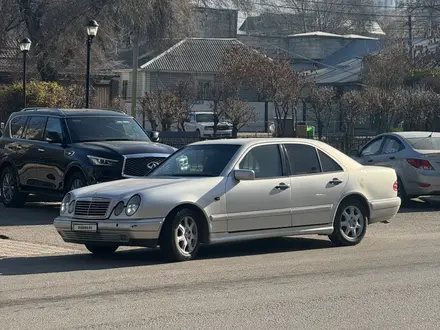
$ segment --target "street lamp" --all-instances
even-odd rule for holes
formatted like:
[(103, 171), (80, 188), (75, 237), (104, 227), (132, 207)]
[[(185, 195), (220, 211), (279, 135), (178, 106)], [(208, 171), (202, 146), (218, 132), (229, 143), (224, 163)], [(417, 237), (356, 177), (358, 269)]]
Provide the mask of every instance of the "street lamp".
[(24, 108), (26, 108), (26, 85), (27, 65), (27, 55), (30, 49), (31, 45), (31, 40), (28, 38), (24, 38), (20, 43), (20, 50), (23, 54), (23, 90), (24, 104)]
[(92, 20), (86, 25), (88, 38), (87, 39), (87, 64), (86, 85), (86, 108), (89, 108), (89, 104), (90, 84), (90, 66), (91, 48), (92, 42), (94, 38), (97, 34), (99, 25), (98, 24), (95, 20)]

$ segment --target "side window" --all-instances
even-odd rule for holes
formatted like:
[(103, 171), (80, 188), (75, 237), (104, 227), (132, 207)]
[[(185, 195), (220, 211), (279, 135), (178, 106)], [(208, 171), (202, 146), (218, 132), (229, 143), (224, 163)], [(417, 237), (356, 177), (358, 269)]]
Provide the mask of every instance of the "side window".
[(384, 154), (390, 154), (398, 152), (404, 149), (404, 145), (401, 142), (394, 138), (387, 138), (384, 144), (383, 151)]
[(321, 168), (315, 147), (299, 144), (286, 144), (286, 148), (289, 160), (291, 173), (293, 175), (301, 175), (308, 174), (317, 173), (321, 172)]
[(242, 161), (240, 162), (239, 167), (241, 169), (247, 169), (255, 171), (255, 178), (272, 178), (279, 177), (283, 176), (282, 169), (281, 157), (278, 145), (274, 144), (275, 145), (269, 145), (256, 147), (250, 150)]
[(323, 173), (324, 172), (339, 172), (344, 170), (329, 156), (323, 152), (319, 150), (318, 151), (319, 156), (321, 163)]
[(16, 139), (21, 138), (24, 130), (25, 124), (26, 126), (27, 117), (21, 116), (22, 117), (17, 117), (11, 120), (10, 127), (10, 137)]
[(383, 141), (383, 137), (380, 138), (375, 140), (371, 142), (362, 150), (361, 155), (362, 156), (369, 156), (378, 154)]
[(45, 127), (47, 118), (38, 116), (39, 117), (31, 117), (26, 128), (25, 137), (25, 139), (30, 140), (42, 140)]
[(63, 131), (61, 123), (59, 119), (57, 118), (48, 118), (46, 126), (45, 135), (45, 140), (48, 141), (63, 141)]

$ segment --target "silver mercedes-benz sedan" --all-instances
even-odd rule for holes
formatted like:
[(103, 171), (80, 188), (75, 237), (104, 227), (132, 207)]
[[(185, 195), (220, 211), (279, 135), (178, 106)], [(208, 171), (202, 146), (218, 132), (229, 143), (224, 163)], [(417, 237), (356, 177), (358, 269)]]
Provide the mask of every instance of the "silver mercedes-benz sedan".
[(353, 158), (364, 165), (369, 165), (382, 166), (392, 168), (397, 172), (398, 179), (399, 195), (404, 203), (410, 199), (421, 196), (434, 195), (440, 195), (440, 133), (426, 132), (401, 132), (397, 133), (387, 133), (379, 135), (370, 141), (358, 151), (352, 153)]
[(84, 244), (92, 253), (101, 254), (112, 253), (120, 246), (134, 246), (159, 247), (167, 259), (174, 261), (188, 260), (195, 257), (200, 245), (240, 240), (284, 236), (317, 234), (326, 235), (337, 245), (356, 245), (365, 237), (367, 225), (388, 220), (394, 217), (398, 211), (401, 203), (397, 195), (397, 177), (394, 170), (381, 167), (365, 167), (344, 154), (324, 143), (305, 139), (267, 139), (240, 139), (197, 142), (178, 150), (152, 171), (147, 177), (121, 180), (76, 189), (66, 195), (61, 205), (60, 214), (54, 221), (55, 228), (66, 242)]

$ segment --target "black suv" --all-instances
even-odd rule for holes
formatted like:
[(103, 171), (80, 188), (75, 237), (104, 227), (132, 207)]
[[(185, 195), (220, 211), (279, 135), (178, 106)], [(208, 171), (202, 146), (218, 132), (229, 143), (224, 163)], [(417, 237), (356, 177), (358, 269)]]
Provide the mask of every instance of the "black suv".
[(62, 196), (69, 191), (87, 185), (130, 177), (144, 176), (177, 149), (159, 143), (156, 131), (151, 139), (135, 119), (122, 112), (110, 110), (72, 109), (56, 109), (36, 108), (23, 110), (12, 114), (5, 126), (0, 141), (0, 193), (2, 201), (6, 207), (18, 207), (23, 206), (29, 194)]

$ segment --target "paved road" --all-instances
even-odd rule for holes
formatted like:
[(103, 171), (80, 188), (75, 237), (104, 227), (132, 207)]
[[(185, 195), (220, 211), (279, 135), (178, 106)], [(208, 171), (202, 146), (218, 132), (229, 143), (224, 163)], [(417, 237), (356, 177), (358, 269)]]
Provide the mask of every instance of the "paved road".
[[(74, 246), (61, 243), (50, 224), (57, 211), (50, 205), (30, 205), (24, 210), (6, 210), (0, 207), (0, 233), (10, 240), (0, 240), (0, 254), (7, 258), (0, 259), (0, 317), (2, 329), (258, 329), (438, 329), (440, 322), (440, 205), (415, 204), (412, 209), (403, 210), (391, 223), (371, 226), (364, 242), (357, 247), (347, 248), (335, 248), (324, 238), (315, 237), (274, 239), (207, 247), (201, 250), (200, 259), (191, 262), (172, 264), (161, 263), (157, 252), (140, 249), (118, 252), (112, 258), (99, 259)], [(17, 246), (7, 253), (5, 246)]]

